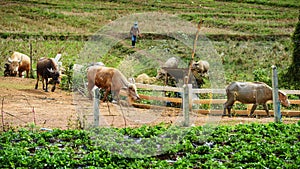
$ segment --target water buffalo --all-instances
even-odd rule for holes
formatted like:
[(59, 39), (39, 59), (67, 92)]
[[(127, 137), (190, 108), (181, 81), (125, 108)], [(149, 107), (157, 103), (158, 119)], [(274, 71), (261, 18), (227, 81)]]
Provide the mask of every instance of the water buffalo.
[[(232, 82), (226, 89), (227, 96), (227, 100), (224, 105), (224, 108), (223, 115), (226, 115), (226, 108), (228, 111), (228, 115), (231, 116), (231, 115), (230, 111), (235, 101), (238, 101), (245, 104), (253, 104), (253, 106), (251, 110), (250, 116), (252, 116), (258, 104), (259, 105), (263, 105), (266, 112), (269, 117), (269, 111), (266, 102), (273, 99), (272, 92), (272, 88), (266, 84), (262, 82)], [(280, 91), (278, 93), (281, 104), (288, 107), (290, 103), (288, 99), (287, 95)]]
[[(140, 99), (138, 94), (136, 88), (135, 84), (128, 81), (122, 73), (117, 69), (108, 67), (99, 66), (94, 69), (89, 68), (88, 72), (88, 78), (93, 78), (93, 76), (89, 76), (95, 73), (94, 77), (95, 77), (94, 81), (96, 86), (101, 89), (105, 89), (105, 93), (102, 101), (105, 102), (110, 91), (115, 95), (117, 100), (119, 101), (119, 93), (121, 89), (123, 89), (127, 91), (128, 97), (134, 100)], [(89, 92), (91, 90), (92, 84), (88, 84), (89, 88)], [(88, 83), (92, 82), (92, 79), (88, 79)]]
[(27, 55), (17, 52), (13, 52), (12, 56), (9, 58), (8, 59), (9, 65), (9, 69), (11, 73), (12, 76), (16, 76), (18, 71), (19, 77), (22, 77), (22, 73), (25, 71), (26, 71), (26, 75), (27, 79), (29, 77), (30, 65), (30, 59)]
[(102, 62), (93, 62), (89, 64), (88, 67), (95, 66), (104, 66), (106, 65)]
[(9, 63), (5, 63), (4, 70), (4, 74), (5, 78), (7, 76), (13, 76), (12, 72), (9, 70), (10, 64)]
[[(58, 84), (60, 83), (59, 78), (60, 75), (58, 67), (54, 59), (52, 58), (42, 58), (38, 60), (37, 67), (37, 81), (35, 87), (36, 90), (38, 87), (38, 83), (41, 75), (42, 79), (43, 89), (44, 90), (47, 92), (48, 92), (48, 78), (52, 78), (54, 84), (51, 90), (53, 93), (55, 90), (56, 84)], [(46, 82), (46, 86), (45, 88), (44, 81)]]
[(172, 57), (170, 58), (163, 64), (162, 69), (161, 67), (159, 70), (158, 68), (156, 79), (163, 79), (165, 76), (167, 72), (163, 69), (164, 68), (178, 68), (179, 61), (176, 57)]
[(88, 67), (87, 74), (88, 84), (87, 88), (88, 86), (88, 90), (89, 98), (92, 99), (92, 89), (93, 89), (95, 85), (95, 79), (97, 70), (98, 72), (98, 67), (102, 67), (99, 65), (96, 65)]
[(139, 83), (151, 84), (155, 82), (156, 78), (154, 77), (149, 77), (147, 74), (143, 73), (139, 75), (138, 75), (136, 79), (136, 82)]
[(208, 72), (210, 66), (208, 62), (203, 60), (199, 60), (198, 62), (193, 62), (192, 65), (192, 71), (194, 71), (198, 73), (204, 74)]

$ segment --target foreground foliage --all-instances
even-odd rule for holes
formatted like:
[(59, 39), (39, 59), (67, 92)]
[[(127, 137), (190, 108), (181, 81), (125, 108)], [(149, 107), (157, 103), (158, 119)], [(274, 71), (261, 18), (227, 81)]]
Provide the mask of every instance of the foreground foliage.
[[(285, 77), (283, 77), (283, 79), (288, 81), (295, 86), (299, 86), (300, 74), (299, 70), (300, 68), (300, 40), (299, 42), (300, 36), (300, 12), (299, 10), (298, 22), (296, 26), (295, 30), (291, 38), (294, 44), (293, 57), (293, 59), (292, 64), (291, 64)], [(299, 89), (299, 87), (295, 87), (298, 89)]]
[[(0, 138), (0, 168), (16, 168), (20, 167), (41, 168), (91, 168), (95, 167), (116, 168), (209, 168), (284, 168), (300, 168), (300, 159), (299, 155), (300, 147), (300, 122), (297, 124), (289, 124), (277, 123), (259, 124), (255, 123), (249, 124), (242, 124), (234, 126), (227, 126), (207, 127), (203, 126), (184, 128), (171, 126), (161, 125), (151, 127), (147, 126), (143, 126), (139, 128), (124, 128), (120, 129), (110, 128), (101, 128), (89, 131), (79, 130), (61, 130), (57, 129), (48, 131), (39, 131), (23, 129), (16, 131), (9, 131), (1, 133)], [(152, 146), (150, 142), (147, 148), (140, 146), (145, 138), (153, 138), (159, 142), (169, 138), (173, 139), (175, 144), (163, 146), (167, 149), (160, 154), (135, 158), (131, 158), (125, 154), (117, 153), (111, 149), (99, 145), (99, 141), (106, 141), (101, 138), (108, 138), (111, 131), (117, 133), (122, 137), (116, 137), (108, 144), (113, 147), (118, 144), (127, 142), (129, 138), (135, 138), (143, 141), (136, 141), (134, 145), (135, 150), (124, 147), (123, 151), (130, 154), (133, 154), (138, 151), (146, 151)], [(182, 139), (178, 136), (183, 134)]]

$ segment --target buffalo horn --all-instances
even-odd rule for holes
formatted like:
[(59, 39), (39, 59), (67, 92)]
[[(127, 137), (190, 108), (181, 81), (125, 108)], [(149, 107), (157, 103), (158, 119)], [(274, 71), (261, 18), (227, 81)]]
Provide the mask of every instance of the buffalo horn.
[(51, 68), (52, 69), (47, 68), (47, 69), (50, 73), (54, 73), (53, 69)]

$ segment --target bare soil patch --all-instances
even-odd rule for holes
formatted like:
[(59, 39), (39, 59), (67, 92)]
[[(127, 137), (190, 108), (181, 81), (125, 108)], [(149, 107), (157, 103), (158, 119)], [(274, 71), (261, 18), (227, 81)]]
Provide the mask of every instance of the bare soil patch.
[[(0, 127), (5, 126), (6, 128), (11, 127), (23, 127), (35, 123), (35, 126), (49, 128), (73, 129), (80, 127), (79, 122), (81, 119), (81, 126), (88, 126), (93, 125), (93, 101), (83, 97), (74, 96), (72, 92), (67, 92), (57, 88), (55, 92), (44, 92), (40, 81), (38, 90), (34, 89), (36, 81), (36, 79), (32, 79), (13, 77), (0, 77), (0, 94), (1, 112), (3, 112), (3, 123), (1, 116)], [(161, 123), (174, 124), (178, 124), (183, 123), (184, 119), (181, 109), (167, 107), (163, 108), (141, 109), (130, 106), (121, 106), (110, 103), (100, 103), (100, 126), (127, 127), (138, 127), (142, 125), (153, 125)], [(238, 117), (228, 118), (229, 117), (210, 116), (192, 113), (190, 115), (190, 124), (195, 125), (203, 125), (209, 123), (222, 125), (227, 124), (231, 125), (251, 122), (264, 123), (273, 122), (274, 118), (268, 118), (264, 117), (260, 118)], [(300, 118), (284, 118), (284, 123), (292, 123), (297, 122)], [(87, 113), (82, 114), (83, 108)], [(82, 124), (82, 120), (84, 120), (84, 124)]]

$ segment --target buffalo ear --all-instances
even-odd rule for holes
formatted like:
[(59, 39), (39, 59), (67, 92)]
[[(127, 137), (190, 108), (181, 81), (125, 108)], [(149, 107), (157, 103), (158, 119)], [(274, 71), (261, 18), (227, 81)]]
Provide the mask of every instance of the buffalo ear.
[(20, 64), (23, 59), (23, 57), (22, 55), (20, 60), (18, 60), (18, 61)]
[(47, 69), (50, 73), (54, 73), (53, 69), (51, 68), (52, 69), (47, 68)]
[(128, 79), (130, 83), (135, 84), (135, 79), (134, 78), (130, 78)]
[(121, 89), (125, 90), (129, 89), (127, 87), (122, 87)]

